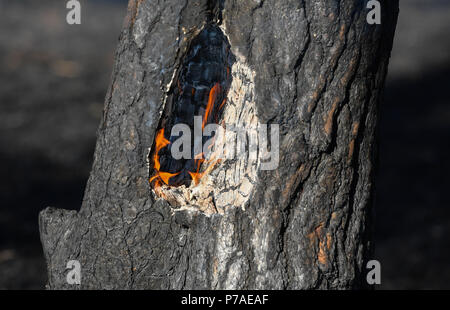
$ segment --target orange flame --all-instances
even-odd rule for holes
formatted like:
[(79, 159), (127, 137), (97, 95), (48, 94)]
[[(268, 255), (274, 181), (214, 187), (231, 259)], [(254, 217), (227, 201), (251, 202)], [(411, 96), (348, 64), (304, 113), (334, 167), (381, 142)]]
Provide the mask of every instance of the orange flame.
[(155, 153), (153, 157), (154, 163), (154, 167), (157, 172), (157, 174), (151, 178), (150, 178), (149, 182), (151, 183), (152, 181), (156, 179), (154, 186), (156, 188), (160, 186), (161, 186), (161, 181), (165, 183), (167, 186), (169, 183), (169, 179), (174, 176), (178, 175), (180, 172), (176, 173), (172, 173), (164, 172), (160, 171), (159, 151), (170, 143), (164, 136), (164, 128), (158, 131), (155, 141), (156, 141), (155, 146)]
[(210, 91), (209, 96), (208, 102), (203, 120), (202, 125), (202, 129), (204, 129), (204, 127), (206, 124), (208, 120), (208, 117), (211, 112), (217, 97), (218, 92), (220, 92), (220, 87), (219, 83), (216, 83), (212, 88)]
[(224, 105), (226, 103), (226, 99), (225, 97), (218, 109), (221, 110), (221, 109)]
[(224, 98), (222, 102), (218, 108), (218, 112), (216, 113), (215, 118), (216, 124), (218, 121), (219, 113), (218, 113), (222, 108), (225, 104), (227, 99), (228, 98)]
[(197, 167), (196, 172), (192, 173), (193, 172), (189, 172), (190, 177), (191, 175), (192, 180), (194, 183), (194, 185), (198, 185), (199, 182), (203, 175), (203, 173), (199, 172), (201, 165), (204, 161), (204, 159), (202, 158), (200, 159), (196, 159), (196, 161)]
[(209, 173), (214, 167), (217, 163), (221, 161), (220, 159), (215, 160), (215, 158), (213, 157), (205, 163), (209, 164), (208, 165), (206, 169), (202, 172), (198, 172), (200, 171), (201, 164), (206, 160), (204, 159), (200, 159), (196, 160), (197, 166), (197, 171), (193, 173), (189, 172), (190, 175), (194, 184), (194, 185), (198, 185), (203, 176), (209, 174)]
[[(154, 187), (155, 189), (159, 187), (163, 184), (169, 185), (169, 179), (174, 176), (178, 175), (181, 172), (175, 173), (171, 173), (160, 171), (160, 160), (159, 153), (161, 149), (171, 143), (164, 136), (164, 129), (160, 129), (157, 134), (155, 140), (155, 152), (153, 158), (156, 174), (148, 180), (151, 182), (155, 180)], [(206, 162), (208, 165), (204, 171), (200, 173), (201, 166), (205, 161), (203, 152), (194, 156), (196, 167), (196, 172), (188, 172), (192, 179), (194, 185), (198, 185), (201, 179), (204, 175), (209, 173), (220, 160), (215, 160), (214, 156)], [(202, 131), (209, 120), (208, 119), (212, 112), (219, 92), (221, 91), (220, 84), (218, 82), (210, 89), (208, 101), (204, 116), (202, 122)], [(226, 97), (222, 102), (218, 109), (219, 111), (226, 102)], [(194, 87), (192, 90), (192, 95), (196, 94)], [(178, 81), (178, 87), (182, 93), (182, 90)], [(227, 68), (227, 72), (229, 75), (229, 68)], [(212, 144), (208, 147), (211, 148)]]
[[(204, 172), (200, 172), (201, 165), (205, 160), (203, 157), (203, 151), (202, 153), (195, 155), (194, 159), (197, 166), (196, 172), (189, 172), (189, 176), (190, 175), (195, 186), (199, 184), (201, 178), (211, 170), (214, 165), (219, 161), (217, 160), (211, 159), (207, 161), (208, 165)], [(218, 93), (221, 91), (219, 83), (216, 83), (211, 89), (209, 95), (208, 102), (205, 113), (202, 123), (202, 129), (204, 129), (215, 103)], [(224, 100), (220, 106), (219, 109), (225, 104), (226, 100)]]

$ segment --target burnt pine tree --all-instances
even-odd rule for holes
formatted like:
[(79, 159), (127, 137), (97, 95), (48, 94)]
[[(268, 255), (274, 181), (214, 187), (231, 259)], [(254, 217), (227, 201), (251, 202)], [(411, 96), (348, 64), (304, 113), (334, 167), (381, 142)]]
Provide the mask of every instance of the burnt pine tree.
[[(178, 1), (131, 0), (116, 55), (116, 61), (98, 133), (93, 166), (80, 212), (49, 208), (40, 213), (40, 233), (48, 268), (48, 288), (168, 289), (344, 289), (364, 287), (366, 273), (365, 264), (371, 257), (371, 217), (377, 113), (391, 49), (398, 10), (398, 1), (381, 1), (381, 24), (370, 25), (366, 20), (369, 10), (363, 0), (287, 0), (273, 1), (202, 0)], [(278, 124), (278, 133), (269, 139), (269, 150), (280, 149), (276, 169), (263, 169), (267, 153), (259, 152), (257, 158), (241, 157), (212, 162), (198, 157), (191, 159), (172, 159), (169, 151), (174, 145), (173, 127), (177, 124), (195, 125), (194, 115), (200, 115), (201, 127), (216, 122), (227, 128), (268, 124), (267, 135)], [(81, 268), (81, 285), (68, 285), (66, 267), (69, 260), (79, 260)]]

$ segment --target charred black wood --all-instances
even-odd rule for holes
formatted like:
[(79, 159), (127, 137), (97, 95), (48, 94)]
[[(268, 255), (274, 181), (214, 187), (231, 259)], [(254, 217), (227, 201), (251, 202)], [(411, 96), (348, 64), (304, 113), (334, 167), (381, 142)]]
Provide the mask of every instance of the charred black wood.
[[(160, 157), (162, 171), (175, 174), (170, 180), (170, 185), (177, 186), (184, 184), (189, 186), (192, 179), (189, 173), (197, 172), (197, 167), (194, 143), (194, 116), (205, 118), (205, 124), (220, 121), (224, 102), (231, 84), (231, 67), (234, 61), (234, 57), (230, 51), (230, 46), (219, 27), (215, 24), (207, 24), (199, 34), (194, 38), (184, 59), (177, 78), (172, 87), (169, 97), (170, 103), (163, 118), (168, 139), (171, 143), (180, 137), (171, 135), (171, 128), (177, 124), (187, 124), (191, 130), (191, 159), (185, 159), (175, 160), (171, 155), (170, 145), (161, 150)], [(213, 105), (209, 114), (205, 116), (210, 95), (214, 97)], [(210, 94), (213, 89), (217, 89), (216, 93)], [(208, 138), (203, 138), (204, 144)]]

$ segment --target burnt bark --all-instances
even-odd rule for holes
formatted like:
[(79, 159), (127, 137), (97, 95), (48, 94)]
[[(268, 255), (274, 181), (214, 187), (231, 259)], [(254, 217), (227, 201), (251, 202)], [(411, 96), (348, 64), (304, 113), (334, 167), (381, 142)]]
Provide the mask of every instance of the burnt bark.
[[(48, 288), (159, 289), (347, 289), (365, 287), (365, 262), (371, 258), (372, 243), (370, 238), (377, 113), (391, 49), (398, 9), (398, 1), (381, 1), (382, 21), (381, 25), (368, 25), (365, 1), (293, 0), (270, 1), (204, 0), (178, 1), (131, 0), (118, 47), (111, 85), (105, 100), (104, 114), (99, 128), (93, 166), (80, 212), (48, 208), (40, 213), (40, 233), (48, 268)], [(253, 103), (259, 123), (280, 124), (280, 160), (278, 170), (256, 171), (257, 176), (246, 205), (232, 205), (217, 213), (207, 213), (194, 208), (180, 208), (156, 197), (149, 183), (148, 159), (174, 77), (179, 72), (191, 42), (205, 26), (213, 24), (220, 26), (227, 38), (233, 55), (252, 72)], [(81, 262), (81, 285), (69, 285), (66, 281), (66, 264), (70, 259)]]

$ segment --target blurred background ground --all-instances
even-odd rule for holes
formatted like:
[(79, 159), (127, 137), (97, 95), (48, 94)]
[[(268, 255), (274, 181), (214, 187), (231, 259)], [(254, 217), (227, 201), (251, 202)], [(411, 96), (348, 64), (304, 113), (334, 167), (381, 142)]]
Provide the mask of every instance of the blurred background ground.
[(43, 288), (46, 280), (46, 272), (39, 238), (37, 217), (39, 211), (48, 206), (75, 209), (80, 207), (85, 184), (90, 170), (95, 142), (95, 136), (103, 108), (103, 103), (112, 70), (114, 53), (121, 27), (126, 11), (126, 1), (82, 1), (82, 24), (70, 26), (66, 23), (66, 1), (34, 0), (0, 0), (0, 198), (0, 288), (35, 289)]
[[(70, 26), (65, 23), (65, 1), (47, 0), (0, 0), (0, 235), (0, 289), (42, 289), (46, 280), (45, 264), (39, 240), (37, 216), (39, 211), (48, 206), (78, 210), (81, 204), (84, 188), (91, 166), (96, 133), (113, 64), (114, 53), (126, 9), (126, 1), (98, 0), (82, 1), (82, 25)], [(450, 200), (449, 196), (450, 112), (448, 89), (450, 82), (450, 2), (446, 0), (404, 0), (401, 4), (401, 11), (380, 119), (380, 158), (377, 185), (376, 210), (376, 258), (382, 265), (382, 289), (414, 289), (450, 288)]]
[(450, 152), (450, 0), (400, 0), (400, 13), (380, 118), (379, 157), (379, 165), (377, 183), (376, 216), (376, 257), (382, 264), (382, 289), (450, 289)]

